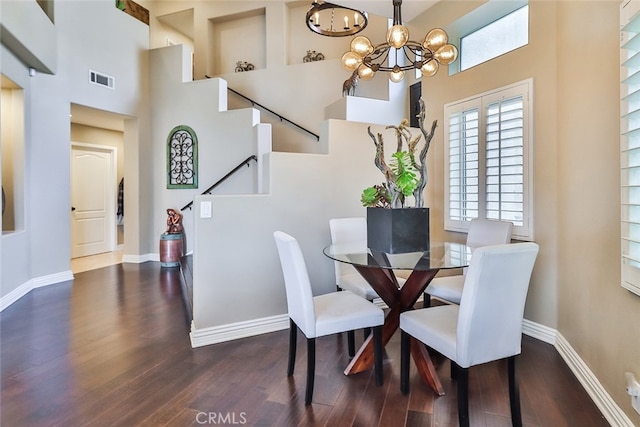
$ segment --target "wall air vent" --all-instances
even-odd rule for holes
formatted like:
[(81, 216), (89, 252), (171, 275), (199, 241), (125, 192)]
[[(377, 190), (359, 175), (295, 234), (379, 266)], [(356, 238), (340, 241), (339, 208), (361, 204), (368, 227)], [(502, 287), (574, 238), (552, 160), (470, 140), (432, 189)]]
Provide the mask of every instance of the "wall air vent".
[(90, 82), (94, 84), (112, 89), (114, 89), (115, 85), (115, 79), (112, 77), (89, 69)]

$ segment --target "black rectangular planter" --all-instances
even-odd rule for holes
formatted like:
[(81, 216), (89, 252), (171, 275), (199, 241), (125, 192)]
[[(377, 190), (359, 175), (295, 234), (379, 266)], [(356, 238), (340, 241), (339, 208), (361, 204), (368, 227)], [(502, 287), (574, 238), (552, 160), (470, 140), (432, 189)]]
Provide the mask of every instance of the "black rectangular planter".
[(429, 247), (429, 208), (399, 208), (395, 209), (377, 208), (367, 208), (367, 240), (369, 248), (383, 252), (394, 254), (396, 253), (419, 252), (427, 251)]

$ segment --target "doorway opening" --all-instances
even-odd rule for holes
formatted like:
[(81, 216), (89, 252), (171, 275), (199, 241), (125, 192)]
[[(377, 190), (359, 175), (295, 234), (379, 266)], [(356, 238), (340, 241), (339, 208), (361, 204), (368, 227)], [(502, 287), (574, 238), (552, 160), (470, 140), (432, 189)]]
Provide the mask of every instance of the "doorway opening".
[(70, 120), (71, 130), (71, 180), (70, 184), (71, 206), (71, 246), (72, 269), (74, 273), (121, 263), (125, 240), (124, 193), (124, 116), (72, 103)]

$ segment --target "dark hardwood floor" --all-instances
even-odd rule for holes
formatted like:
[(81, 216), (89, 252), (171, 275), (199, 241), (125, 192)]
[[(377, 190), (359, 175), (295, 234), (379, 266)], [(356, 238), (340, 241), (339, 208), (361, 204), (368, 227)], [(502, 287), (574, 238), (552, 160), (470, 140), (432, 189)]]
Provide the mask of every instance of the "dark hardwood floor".
[[(440, 356), (433, 356), (447, 395), (436, 398), (427, 386), (418, 382), (413, 366), (411, 395), (403, 396), (399, 390), (399, 334), (388, 344), (383, 387), (376, 387), (370, 371), (345, 378), (342, 372), (348, 362), (345, 336), (334, 336), (318, 339), (316, 387), (312, 406), (304, 407), (306, 359), (305, 339), (299, 339), (296, 372), (293, 378), (286, 377), (287, 330), (194, 349), (190, 345), (179, 269), (161, 269), (159, 263), (149, 262), (141, 265), (125, 264), (77, 274), (75, 281), (36, 289), (0, 313), (1, 425), (9, 427), (32, 426), (175, 426), (210, 425), (293, 426), (302, 425), (341, 426), (457, 426), (456, 385), (449, 378), (449, 363)], [(524, 426), (604, 426), (608, 424), (552, 346), (524, 336), (518, 367)], [(472, 426), (509, 426), (510, 422), (505, 363), (497, 362), (472, 368), (470, 372), (470, 414)]]

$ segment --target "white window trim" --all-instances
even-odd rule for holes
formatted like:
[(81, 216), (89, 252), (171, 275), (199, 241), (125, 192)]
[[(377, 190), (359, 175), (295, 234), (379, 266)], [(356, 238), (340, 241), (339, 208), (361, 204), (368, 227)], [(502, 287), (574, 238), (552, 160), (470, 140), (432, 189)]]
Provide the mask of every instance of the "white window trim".
[[(534, 226), (535, 222), (534, 201), (534, 175), (533, 100), (533, 79), (528, 79), (444, 105), (445, 132), (444, 139), (444, 222), (445, 230), (451, 231), (464, 232), (468, 231), (470, 221), (459, 221), (450, 219), (449, 158), (449, 116), (453, 113), (463, 111), (475, 107), (479, 108), (479, 138), (484, 141), (485, 117), (485, 106), (500, 99), (510, 98), (516, 95), (523, 95), (524, 143), (523, 176), (523, 190), (524, 194), (523, 207), (523, 226), (514, 226), (512, 235), (514, 239), (529, 241), (534, 240)], [(479, 157), (480, 164), (479, 170), (484, 172), (484, 142), (481, 142), (481, 149)], [(480, 176), (479, 191), (480, 200), (484, 200), (484, 177)], [(479, 210), (483, 218), (484, 206), (481, 202)]]
[(632, 211), (640, 205), (636, 197), (632, 197), (633, 189), (637, 189), (637, 183), (630, 178), (631, 171), (638, 169), (637, 161), (633, 157), (633, 152), (638, 150), (638, 133), (640, 129), (638, 114), (640, 110), (640, 64), (638, 60), (640, 56), (640, 2), (634, 1), (627, 1), (620, 4), (620, 14), (621, 36), (620, 40), (621, 56), (621, 100), (620, 104), (621, 122), (620, 153), (620, 179), (621, 191), (620, 195), (621, 245), (621, 283), (622, 287), (640, 296), (640, 261), (636, 249), (639, 241), (637, 229), (640, 223), (636, 215), (632, 215)]

